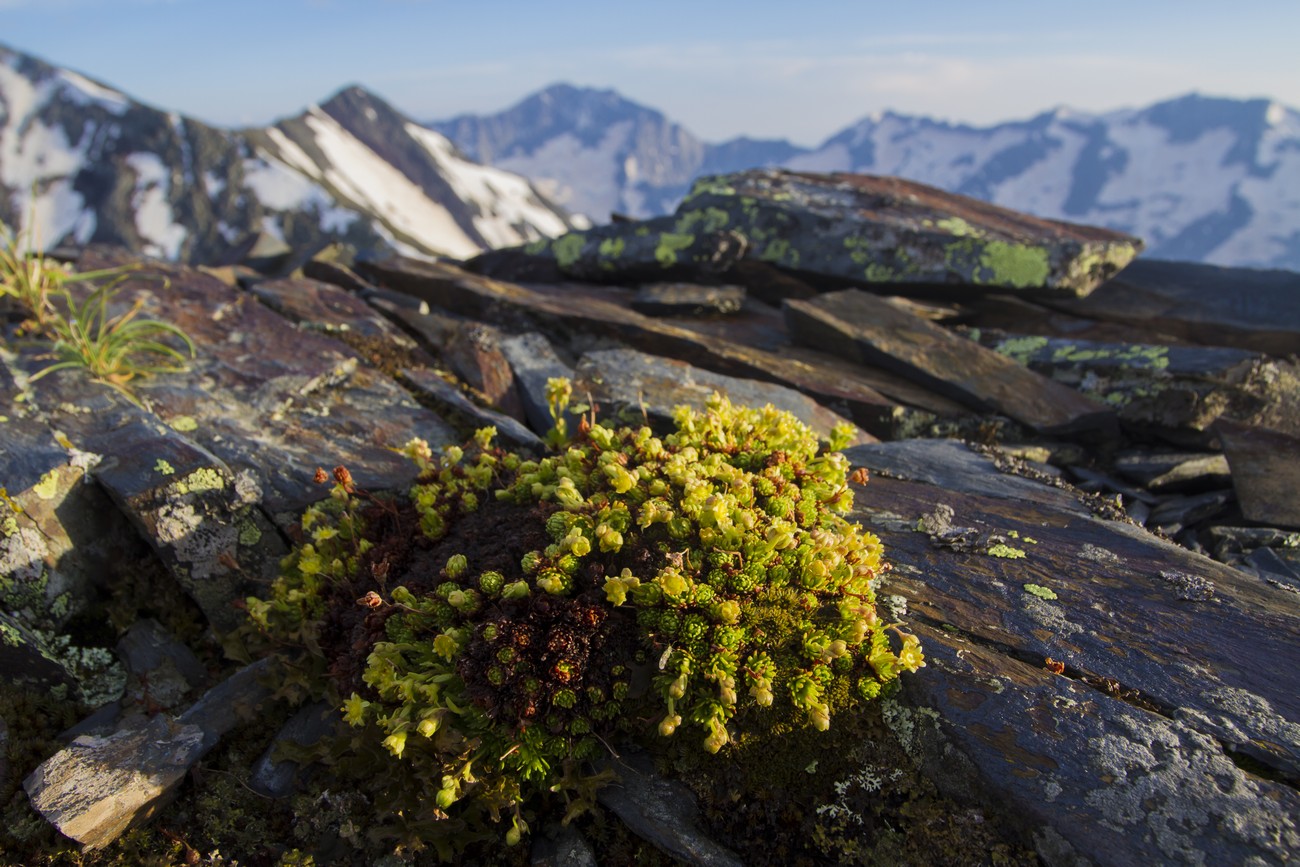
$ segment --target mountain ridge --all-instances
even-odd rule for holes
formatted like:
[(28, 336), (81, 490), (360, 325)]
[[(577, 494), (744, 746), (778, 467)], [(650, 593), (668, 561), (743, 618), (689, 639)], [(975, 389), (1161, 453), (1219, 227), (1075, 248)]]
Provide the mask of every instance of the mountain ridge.
[(224, 129), (146, 105), (107, 85), (0, 44), (0, 219), (24, 232), (35, 246), (105, 242), (145, 254), (207, 264), (232, 259), (257, 246), (309, 251), (337, 241), (362, 249), (384, 247), (410, 255), (468, 257), (491, 247), (515, 245), (584, 225), (550, 202), (526, 179), (468, 161), (452, 144), (357, 85), (344, 88), (326, 100), (264, 127)]

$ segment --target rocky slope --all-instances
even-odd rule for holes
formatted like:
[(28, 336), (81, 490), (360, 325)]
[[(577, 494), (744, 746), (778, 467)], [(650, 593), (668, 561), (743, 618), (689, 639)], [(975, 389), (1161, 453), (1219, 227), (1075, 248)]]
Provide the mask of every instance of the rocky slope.
[[(402, 490), (415, 472), (393, 449), (417, 435), (442, 448), (491, 423), (514, 449), (542, 449), (548, 377), (569, 376), (600, 417), (665, 428), (676, 404), (702, 405), (711, 391), (792, 411), (822, 434), (845, 419), (855, 423), (853, 519), (881, 538), (892, 567), (877, 590), (882, 612), (921, 634), (928, 665), (904, 678), (904, 690), (821, 732), (806, 728), (757, 758), (738, 749), (711, 774), (694, 765), (687, 791), (619, 742), (607, 767), (619, 777), (572, 826), (539, 808), (526, 847), (484, 844), (478, 863), (736, 863), (1291, 864), (1300, 845), (1300, 509), (1300, 459), (1300, 276), (1139, 259), (1111, 280), (1078, 264), (1134, 253), (1132, 238), (1005, 214), (930, 192), (921, 206), (887, 215), (924, 261), (953, 263), (947, 301), (919, 297), (934, 284), (846, 280), (872, 260), (827, 254), (826, 238), (871, 238), (873, 179), (754, 173), (713, 183), (707, 210), (728, 227), (700, 232), (689, 252), (676, 225), (626, 223), (622, 234), (484, 255), (462, 266), (394, 257), (348, 269), (318, 259), (293, 279), (150, 262), (121, 291), (189, 332), (200, 349), (191, 369), (138, 383), (143, 408), (74, 369), (32, 381), (47, 359), (39, 342), (11, 340), (20, 315), (10, 311), (0, 361), (0, 558), (6, 579), (0, 621), (0, 847), (24, 863), (233, 863), (376, 863), (385, 842), (357, 829), (365, 798), (318, 767), (312, 777), (272, 750), (277, 739), (304, 743), (341, 723), (337, 713), (308, 704), (297, 713), (273, 697), (259, 661), (240, 668), (220, 651), (240, 656), (238, 600), (264, 586), (302, 530), (302, 508), (328, 495), (314, 468), (343, 464), (366, 491)], [(1026, 283), (1023, 266), (1001, 273), (986, 252), (1044, 249), (1045, 279), (1069, 273), (1069, 291)], [(133, 261), (123, 252), (94, 247), (81, 255), (83, 270)]]
[(1139, 109), (1093, 114), (1057, 109), (1024, 121), (979, 128), (890, 112), (864, 118), (809, 151), (782, 141), (737, 140), (707, 144), (659, 113), (612, 93), (555, 85), (496, 115), (463, 117), (431, 125), (482, 161), (521, 173), (558, 195), (572, 208), (602, 221), (610, 210), (645, 218), (670, 211), (695, 175), (772, 165), (814, 171), (846, 171), (900, 176), (1046, 218), (1088, 222), (1142, 237), (1152, 255), (1164, 258), (1266, 268), (1300, 268), (1300, 112), (1266, 100), (1230, 100), (1191, 95)]
[(242, 256), (313, 250), (335, 240), (362, 248), (385, 247), (416, 255), (443, 254), (460, 257), (565, 231), (572, 221), (522, 177), (467, 161), (441, 136), (410, 121), (374, 95), (354, 86), (297, 116), (264, 128), (230, 131), (149, 107), (82, 75), (0, 46), (0, 219), (29, 231), (44, 248), (60, 244), (111, 243), (150, 255), (192, 262), (238, 261)]

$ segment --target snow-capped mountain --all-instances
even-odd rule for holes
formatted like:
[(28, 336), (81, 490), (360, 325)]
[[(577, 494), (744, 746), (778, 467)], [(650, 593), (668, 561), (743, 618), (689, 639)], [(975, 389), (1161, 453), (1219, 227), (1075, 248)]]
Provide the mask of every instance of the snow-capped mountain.
[(670, 210), (685, 192), (690, 176), (769, 165), (815, 171), (847, 171), (900, 176), (1048, 218), (1102, 225), (1144, 238), (1149, 256), (1232, 265), (1300, 269), (1300, 113), (1273, 102), (1188, 96), (1140, 109), (1090, 115), (1059, 108), (1026, 121), (979, 128), (892, 113), (868, 117), (808, 151), (781, 141), (738, 140), (707, 145), (657, 112), (624, 100), (615, 94), (556, 85), (499, 114), (431, 125), (481, 161), (515, 170), (565, 198), (571, 208), (600, 220), (610, 209), (647, 217)]
[(450, 139), (470, 158), (529, 177), (552, 199), (570, 210), (603, 223), (612, 211), (640, 218), (671, 211), (697, 175), (771, 164), (801, 151), (786, 142), (742, 140), (718, 147), (708, 145), (658, 112), (628, 100), (613, 91), (555, 84), (500, 113), (488, 116), (466, 115), (427, 125)]
[(82, 75), (0, 46), (0, 220), (23, 229), (36, 244), (109, 242), (151, 255), (193, 262), (217, 262), (267, 236), (297, 249), (312, 249), (337, 240), (365, 249), (385, 244), (410, 255), (472, 256), (486, 248), (517, 244), (566, 231), (575, 222), (520, 176), (466, 160), (444, 137), (411, 121), (375, 96), (353, 86), (297, 116), (265, 128), (228, 131), (146, 106)]

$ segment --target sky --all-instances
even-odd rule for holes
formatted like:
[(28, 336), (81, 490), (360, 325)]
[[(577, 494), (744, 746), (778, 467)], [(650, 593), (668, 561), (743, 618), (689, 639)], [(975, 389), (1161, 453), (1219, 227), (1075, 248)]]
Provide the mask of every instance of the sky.
[(1298, 0), (1091, 0), (1084, 4), (1049, 0), (780, 0), (660, 0), (656, 2), (547, 0), (0, 0), (0, 43), (102, 81), (143, 102), (221, 126), (259, 125), (292, 114), (350, 84), (361, 84), (418, 121), (500, 111), (553, 82), (611, 89), (665, 114), (708, 142), (744, 135), (815, 145), (867, 115), (888, 110), (977, 125), (1024, 119), (1059, 105), (1090, 112), (1139, 107), (1191, 92), (1241, 98), (1265, 97), (1300, 108), (1300, 57), (1294, 48), (1300, 17)]

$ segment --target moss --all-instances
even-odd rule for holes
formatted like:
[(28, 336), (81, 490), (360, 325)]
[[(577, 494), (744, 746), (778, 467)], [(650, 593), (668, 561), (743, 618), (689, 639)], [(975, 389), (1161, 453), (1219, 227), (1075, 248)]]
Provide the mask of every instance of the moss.
[(998, 241), (987, 241), (980, 256), (980, 264), (990, 275), (987, 279), (975, 280), (981, 283), (992, 283), (1018, 288), (1031, 288), (1046, 285), (1051, 272), (1047, 250), (1038, 246), (1015, 244)]

